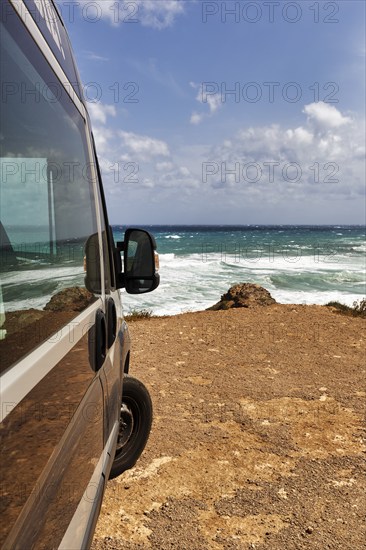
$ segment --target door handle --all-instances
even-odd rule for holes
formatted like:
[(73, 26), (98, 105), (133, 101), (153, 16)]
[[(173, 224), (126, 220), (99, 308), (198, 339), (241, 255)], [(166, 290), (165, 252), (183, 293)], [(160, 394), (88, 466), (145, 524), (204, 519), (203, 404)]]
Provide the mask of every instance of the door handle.
[(117, 329), (117, 318), (116, 307), (113, 298), (108, 298), (106, 302), (107, 322), (107, 344), (108, 350), (112, 346), (115, 341), (116, 337)]
[(106, 320), (104, 312), (99, 308), (96, 313), (95, 324), (89, 332), (88, 346), (89, 348), (89, 360), (92, 368), (96, 373), (102, 367), (106, 358), (107, 329), (106, 324)]

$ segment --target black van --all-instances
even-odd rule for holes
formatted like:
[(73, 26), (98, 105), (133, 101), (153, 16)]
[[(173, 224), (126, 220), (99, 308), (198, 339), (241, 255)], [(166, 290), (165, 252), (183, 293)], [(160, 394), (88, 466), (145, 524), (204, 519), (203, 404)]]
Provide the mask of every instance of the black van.
[(107, 480), (133, 466), (145, 446), (151, 428), (152, 410), (150, 397), (144, 385), (129, 375), (130, 339), (121, 306), (120, 288), (134, 294), (150, 292), (159, 285), (158, 265), (155, 241), (147, 231), (132, 228), (126, 231), (124, 241), (115, 243), (108, 220), (99, 168), (89, 119), (67, 33), (52, 0), (1, 0), (0, 47), (1, 62), (0, 195), (0, 270), (1, 504), (0, 545), (5, 549), (89, 548)]

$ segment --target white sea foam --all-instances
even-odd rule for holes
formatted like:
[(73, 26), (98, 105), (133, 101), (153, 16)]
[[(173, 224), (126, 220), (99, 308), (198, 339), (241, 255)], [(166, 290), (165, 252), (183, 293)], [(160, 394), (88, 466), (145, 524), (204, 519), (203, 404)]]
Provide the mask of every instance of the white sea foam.
[(151, 309), (155, 315), (170, 315), (190, 311), (203, 310), (217, 302), (222, 294), (226, 292), (231, 285), (241, 282), (253, 282), (264, 286), (279, 303), (323, 304), (335, 300), (350, 305), (365, 294), (364, 276), (360, 270), (360, 264), (354, 265), (352, 258), (344, 257), (299, 256), (293, 259), (281, 256), (273, 257), (248, 258), (244, 259), (230, 255), (225, 258), (219, 253), (206, 255), (197, 253), (183, 256), (168, 254), (161, 255), (160, 269), (161, 285), (154, 293), (144, 296), (123, 295), (124, 308), (126, 313), (132, 309)]
[(175, 253), (167, 253), (165, 254), (159, 254), (160, 264), (163, 260), (163, 262), (168, 262), (174, 260), (176, 256)]
[(37, 282), (56, 280), (62, 280), (79, 276), (84, 276), (85, 274), (83, 268), (72, 266), (66, 267), (57, 267), (20, 271), (9, 271), (11, 272), (1, 274), (1, 281), (3, 285), (17, 285), (23, 282), (27, 282), (29, 284)]
[[(38, 296), (33, 298), (27, 298), (26, 303), (26, 309), (43, 309), (50, 300), (51, 296)], [(17, 311), (25, 309), (25, 304), (24, 300), (15, 300), (6, 304), (6, 311)]]
[(85, 274), (82, 268), (69, 266), (67, 267), (58, 267), (38, 269), (22, 271), (14, 271), (1, 274), (1, 282), (3, 289), (7, 289), (16, 298), (6, 303), (6, 311), (17, 311), (25, 308), (25, 303), (27, 309), (33, 308), (42, 309), (49, 301), (52, 295), (67, 287), (74, 286), (83, 286)]
[[(247, 282), (257, 283), (266, 288), (279, 303), (323, 304), (335, 300), (349, 305), (365, 296), (364, 256), (359, 252), (366, 251), (366, 246), (363, 239), (344, 238), (336, 245), (330, 241), (329, 248), (321, 241), (293, 241), (286, 240), (269, 241), (257, 240), (250, 234), (234, 234), (235, 242), (226, 240), (225, 234), (213, 237), (209, 234), (189, 232), (183, 234), (177, 227), (160, 234), (160, 247), (164, 252), (160, 254), (161, 285), (154, 293), (138, 296), (127, 295), (123, 290), (124, 309), (126, 313), (132, 309), (151, 309), (155, 315), (170, 315), (188, 311), (203, 310), (217, 302), (234, 283)], [(30, 285), (35, 291), (27, 302), (27, 307), (44, 307), (51, 295), (65, 287), (83, 283), (84, 274), (80, 267), (64, 265), (60, 267), (44, 266), (38, 270), (31, 267), (25, 271), (11, 272), (2, 275), (2, 283), (9, 288), (14, 300), (6, 304), (6, 310), (19, 309), (25, 304), (16, 293), (18, 284), (22, 287)], [(39, 288), (39, 297), (34, 296)], [(327, 233), (324, 239), (331, 239)]]

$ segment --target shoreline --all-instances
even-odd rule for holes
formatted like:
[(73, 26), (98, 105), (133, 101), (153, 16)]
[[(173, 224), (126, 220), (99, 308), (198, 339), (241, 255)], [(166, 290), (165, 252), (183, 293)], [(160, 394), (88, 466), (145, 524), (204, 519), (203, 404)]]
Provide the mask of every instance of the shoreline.
[[(363, 308), (359, 313), (355, 306), (355, 301), (352, 306), (349, 306), (343, 302), (331, 302), (327, 304), (314, 304), (292, 303), (284, 303), (276, 302), (275, 304), (266, 306), (254, 306), (258, 309), (263, 309), (266, 307), (280, 306), (293, 307), (302, 307), (309, 308), (313, 307), (320, 308), (326, 308), (336, 314), (352, 317), (357, 317), (366, 318), (366, 313), (364, 304), (366, 298), (360, 298), (356, 303)], [(133, 322), (141, 320), (158, 319), (173, 318), (189, 314), (195, 314), (204, 313), (211, 310), (212, 311), (211, 307), (201, 310), (190, 310), (169, 314), (156, 314), (148, 308), (137, 308), (130, 313), (124, 313), (124, 319), (128, 322)], [(233, 307), (232, 310), (242, 309)], [(251, 308), (241, 308), (244, 309), (253, 309), (253, 305)]]
[[(141, 298), (131, 300), (130, 295), (123, 293), (122, 298), (122, 303), (124, 314), (124, 316), (128, 316), (130, 311), (136, 311), (143, 310), (152, 311), (152, 315), (159, 317), (180, 315), (186, 313), (205, 311), (215, 303), (220, 297), (220, 290), (213, 299), (207, 302), (203, 308), (198, 309), (185, 307), (176, 312), (156, 313), (153, 310), (159, 310), (159, 304), (148, 302), (143, 304)], [(326, 299), (321, 303), (314, 302), (304, 303), (304, 300), (300, 301), (292, 301), (286, 302), (276, 298), (276, 292), (270, 291), (272, 296), (276, 299), (276, 303), (289, 306), (294, 305), (316, 306), (327, 307), (328, 302), (337, 302), (348, 307), (353, 307), (354, 302), (360, 302), (365, 299), (365, 293), (361, 294), (356, 294), (351, 297), (344, 294), (339, 296), (335, 299), (332, 298), (328, 300)], [(169, 299), (164, 299), (162, 295), (161, 299), (169, 303)], [(156, 294), (159, 290), (158, 288), (155, 292)]]

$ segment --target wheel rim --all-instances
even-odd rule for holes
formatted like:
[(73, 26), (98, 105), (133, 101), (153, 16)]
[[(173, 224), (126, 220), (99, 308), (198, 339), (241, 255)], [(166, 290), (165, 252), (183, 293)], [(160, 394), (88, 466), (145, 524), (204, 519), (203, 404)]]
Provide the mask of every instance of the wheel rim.
[(119, 431), (116, 449), (116, 453), (120, 452), (125, 446), (130, 439), (133, 433), (134, 429), (134, 418), (133, 413), (130, 406), (126, 403), (122, 403), (121, 408), (119, 426)]

